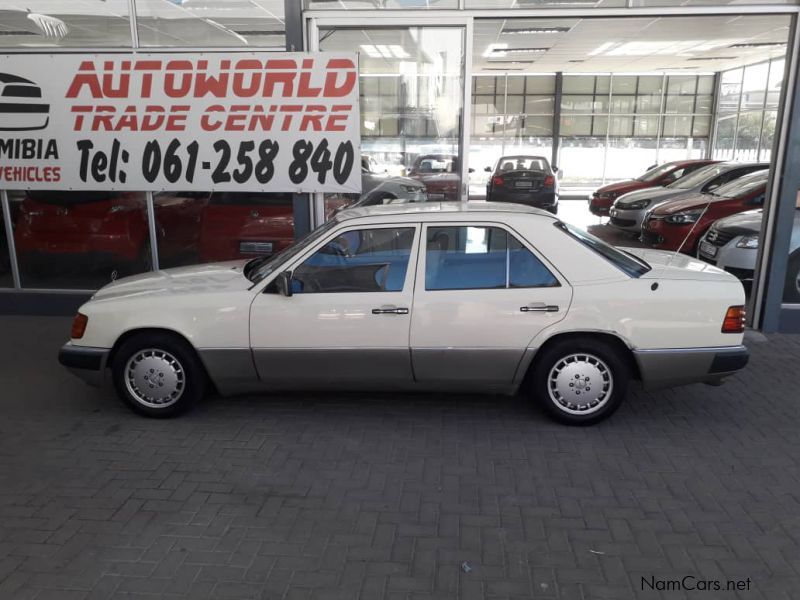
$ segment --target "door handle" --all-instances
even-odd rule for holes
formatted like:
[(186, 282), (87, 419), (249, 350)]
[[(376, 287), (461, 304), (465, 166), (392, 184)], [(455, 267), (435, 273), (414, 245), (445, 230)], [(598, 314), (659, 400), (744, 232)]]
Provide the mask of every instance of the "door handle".
[(555, 305), (549, 305), (545, 303), (541, 302), (531, 303), (525, 306), (520, 307), (520, 312), (559, 312), (559, 306)]
[(396, 314), (400, 315), (409, 314), (409, 308), (390, 306), (383, 306), (385, 307), (376, 308), (372, 309), (371, 313), (377, 315), (386, 314)]

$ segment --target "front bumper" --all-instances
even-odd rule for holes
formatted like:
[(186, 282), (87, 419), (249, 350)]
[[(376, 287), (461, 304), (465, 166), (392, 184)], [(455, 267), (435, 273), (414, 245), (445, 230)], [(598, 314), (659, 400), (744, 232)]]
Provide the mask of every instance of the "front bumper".
[(595, 196), (591, 196), (589, 200), (589, 209), (591, 213), (597, 216), (608, 216), (610, 211), (611, 206), (615, 200), (615, 198), (602, 198)]
[(59, 363), (65, 367), (76, 376), (82, 379), (87, 383), (94, 386), (102, 386), (105, 378), (109, 349), (79, 346), (74, 345), (69, 342), (60, 349), (58, 357)]
[(634, 354), (645, 389), (655, 389), (682, 385), (699, 382), (718, 383), (725, 377), (731, 375), (745, 367), (749, 359), (749, 351), (744, 345), (725, 347), (634, 350)]
[(619, 230), (640, 233), (644, 217), (646, 211), (644, 209), (638, 210), (629, 210), (617, 208), (612, 206), (610, 213), (610, 217), (609, 224)]

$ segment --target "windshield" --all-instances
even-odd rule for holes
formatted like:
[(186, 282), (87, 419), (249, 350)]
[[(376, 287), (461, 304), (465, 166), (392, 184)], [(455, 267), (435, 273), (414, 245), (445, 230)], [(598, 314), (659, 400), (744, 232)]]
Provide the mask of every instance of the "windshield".
[(556, 222), (555, 225), (562, 230), (588, 248), (600, 255), (628, 275), (632, 277), (637, 278), (651, 270), (651, 267), (644, 261), (628, 253), (614, 247), (586, 232), (580, 229), (562, 222)]
[(721, 186), (713, 191), (714, 195), (723, 197), (732, 198), (741, 196), (755, 190), (757, 188), (766, 184), (769, 170), (765, 170), (745, 175), (726, 184)]
[(712, 179), (730, 169), (724, 165), (712, 164), (701, 168), (685, 176), (666, 186), (671, 189), (693, 189), (702, 185), (707, 181)]
[(649, 170), (643, 175), (637, 178), (638, 181), (647, 182), (653, 182), (672, 170), (676, 169), (676, 163), (666, 163), (666, 164), (655, 167)]
[(255, 284), (260, 282), (288, 261), (314, 243), (336, 224), (337, 220), (330, 220), (319, 228), (311, 232), (293, 245), (269, 257), (262, 257), (256, 258), (248, 262), (245, 266), (243, 272), (248, 279)]

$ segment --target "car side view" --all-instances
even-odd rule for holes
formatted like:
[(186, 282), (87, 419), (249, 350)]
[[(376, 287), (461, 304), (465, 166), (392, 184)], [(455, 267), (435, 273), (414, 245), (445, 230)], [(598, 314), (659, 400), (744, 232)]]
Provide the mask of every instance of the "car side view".
[(624, 194), (641, 189), (665, 186), (677, 181), (682, 177), (700, 168), (717, 161), (706, 159), (674, 161), (655, 166), (642, 175), (636, 178), (612, 183), (598, 188), (589, 198), (589, 208), (591, 213), (598, 216), (608, 216), (612, 205), (616, 199)]
[[(79, 309), (68, 342), (58, 355), (61, 363), (92, 384), (102, 383), (108, 371), (120, 397), (139, 413), (156, 417), (172, 416), (190, 407), (213, 387), (222, 395), (290, 389), (435, 390), (527, 394), (560, 422), (586, 425), (609, 417), (622, 403), (630, 380), (637, 379), (648, 389), (698, 382), (718, 383), (745, 366), (749, 354), (743, 343), (744, 295), (741, 283), (729, 274), (697, 259), (651, 250), (619, 250), (539, 209), (513, 204), (420, 203), (346, 209), (296, 244), (276, 256), (174, 269), (123, 279), (104, 287)], [(695, 302), (699, 289), (705, 302)]]
[(667, 250), (679, 250), (694, 255), (700, 238), (710, 226), (717, 219), (763, 206), (768, 178), (768, 170), (761, 170), (741, 177), (712, 191), (670, 201), (659, 205), (648, 212), (643, 222), (641, 239), (657, 248)]
[(48, 126), (50, 105), (42, 100), (42, 93), (40, 87), (30, 80), (9, 73), (0, 73), (0, 131), (12, 131), (41, 130)]
[(558, 168), (552, 168), (546, 158), (540, 156), (517, 155), (501, 157), (494, 166), (484, 169), (491, 174), (486, 190), (486, 200), (493, 202), (511, 202), (529, 205), (546, 210), (554, 214), (558, 211), (559, 190), (558, 185)]

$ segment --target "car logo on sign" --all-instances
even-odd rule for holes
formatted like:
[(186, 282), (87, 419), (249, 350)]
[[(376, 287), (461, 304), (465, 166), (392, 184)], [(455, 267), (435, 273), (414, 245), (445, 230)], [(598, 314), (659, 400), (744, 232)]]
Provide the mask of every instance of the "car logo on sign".
[(40, 87), (30, 80), (14, 75), (6, 73), (0, 73), (0, 131), (24, 131), (45, 129), (49, 122), (49, 104), (41, 102), (42, 94)]

